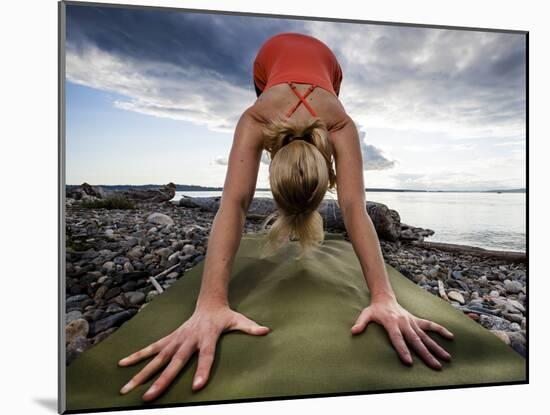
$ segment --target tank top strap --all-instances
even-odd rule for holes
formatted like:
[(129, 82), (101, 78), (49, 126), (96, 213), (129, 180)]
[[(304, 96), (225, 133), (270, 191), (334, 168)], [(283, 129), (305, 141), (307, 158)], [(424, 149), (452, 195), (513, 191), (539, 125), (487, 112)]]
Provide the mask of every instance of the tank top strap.
[(304, 94), (303, 96), (299, 93), (296, 87), (292, 81), (287, 81), (287, 83), (296, 96), (300, 99), (294, 106), (290, 108), (286, 115), (287, 117), (291, 116), (301, 103), (305, 104), (304, 105), (315, 118), (317, 115), (313, 109), (305, 99), (317, 86), (316, 84), (312, 84)]

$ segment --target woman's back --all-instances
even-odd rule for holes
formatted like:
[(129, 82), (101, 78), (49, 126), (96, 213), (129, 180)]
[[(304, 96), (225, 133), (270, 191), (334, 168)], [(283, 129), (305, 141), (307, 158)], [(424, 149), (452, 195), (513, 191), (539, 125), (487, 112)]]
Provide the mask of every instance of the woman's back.
[(283, 32), (268, 38), (261, 46), (254, 61), (254, 83), (258, 99), (253, 108), (259, 118), (265, 123), (275, 118), (283, 116), (300, 121), (311, 117), (319, 116), (326, 125), (329, 131), (345, 117), (345, 111), (338, 98), (343, 77), (343, 72), (335, 55), (329, 47), (317, 38), (305, 34), (292, 32)]
[[(271, 87), (260, 95), (250, 109), (257, 121), (265, 125), (275, 118), (282, 116), (300, 100), (287, 84), (282, 83)], [(327, 126), (329, 132), (339, 124), (343, 122), (346, 116), (345, 110), (339, 99), (333, 94), (321, 88), (315, 88), (305, 99), (314, 110), (317, 115)], [(311, 119), (312, 115), (304, 104), (300, 104), (289, 118), (299, 120)], [(302, 84), (294, 83), (298, 92), (302, 95), (308, 90), (311, 84)]]

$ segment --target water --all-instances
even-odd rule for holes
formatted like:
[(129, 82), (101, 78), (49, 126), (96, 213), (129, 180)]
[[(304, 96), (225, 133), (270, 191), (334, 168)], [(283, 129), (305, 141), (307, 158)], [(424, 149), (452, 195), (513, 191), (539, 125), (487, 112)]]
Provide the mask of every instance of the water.
[[(481, 247), (488, 249), (522, 251), (526, 251), (526, 193), (437, 193), (415, 192), (366, 192), (367, 200), (383, 203), (398, 212), (401, 218), (401, 222), (413, 226), (432, 229), (436, 233), (424, 240), (429, 241), (462, 244)], [(183, 194), (193, 197), (214, 196), (221, 196), (221, 191), (177, 192), (174, 200), (179, 200)], [(254, 197), (272, 197), (271, 191), (257, 191)], [(332, 194), (326, 197), (333, 198)]]

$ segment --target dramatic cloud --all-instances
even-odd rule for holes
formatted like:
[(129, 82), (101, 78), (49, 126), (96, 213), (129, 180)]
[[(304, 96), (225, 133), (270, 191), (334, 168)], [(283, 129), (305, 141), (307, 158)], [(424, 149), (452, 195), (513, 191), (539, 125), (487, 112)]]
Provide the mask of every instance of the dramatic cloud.
[(366, 134), (359, 125), (358, 128), (360, 142), (363, 162), (363, 170), (382, 170), (389, 169), (395, 166), (397, 160), (390, 160), (385, 157), (382, 150), (371, 144), (368, 144), (365, 140)]
[(502, 136), (524, 137), (525, 123), (525, 37), (515, 34), (373, 25), (315, 22), (307, 22), (306, 27), (309, 32), (329, 45), (337, 56), (344, 70), (342, 98), (348, 110), (358, 121), (369, 127), (385, 127), (445, 132), (451, 138)]
[(243, 110), (252, 104), (255, 97), (252, 78), (253, 61), (260, 46), (271, 35), (288, 30), (299, 30), (303, 23), (277, 19), (230, 16), (198, 13), (81, 6), (69, 5), (68, 9), (67, 30), (67, 77), (69, 81), (106, 91), (115, 92), (127, 98), (113, 102), (116, 107), (155, 116), (189, 121), (206, 126), (214, 131), (231, 132)]

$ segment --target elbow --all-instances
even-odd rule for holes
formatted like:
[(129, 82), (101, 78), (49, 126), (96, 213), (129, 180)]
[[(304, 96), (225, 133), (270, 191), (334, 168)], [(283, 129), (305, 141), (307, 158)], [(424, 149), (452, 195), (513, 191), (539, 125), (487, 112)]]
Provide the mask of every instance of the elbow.
[(252, 202), (252, 197), (242, 197), (244, 198), (239, 198), (236, 203), (237, 207), (238, 207), (239, 211), (244, 218), (247, 216), (250, 206)]
[(230, 199), (221, 197), (222, 199), (219, 207), (218, 212), (224, 211), (225, 212), (230, 212), (231, 215), (235, 215), (235, 214), (246, 217), (251, 201), (247, 198), (232, 198)]
[(254, 192), (245, 195), (241, 195), (241, 196), (237, 198), (237, 203), (243, 214), (247, 214), (251, 204), (254, 197)]

